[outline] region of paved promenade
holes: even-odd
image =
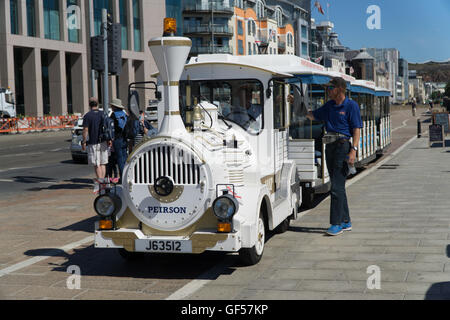
[[[329,197],[290,225],[289,231],[271,238],[267,244],[262,261],[256,266],[235,268],[231,267],[214,281],[210,281],[199,290],[186,297],[190,299],[394,299],[450,299],[450,198],[448,194],[450,187],[450,149],[428,148],[428,135],[420,139],[413,139],[399,152],[393,155],[380,167],[373,166],[370,173],[362,179],[347,182],[347,188],[350,211],[353,223],[353,230],[336,237],[330,237],[323,234],[329,225]],[[380,269],[380,289],[369,289],[367,284],[376,284],[372,269],[367,273],[369,265]]]
[[[96,217],[92,207],[92,183],[88,176],[71,181],[60,181],[41,190],[31,191],[0,201],[0,299],[124,299],[184,299],[188,300],[205,299],[429,299],[450,299],[450,198],[446,193],[450,186],[450,149],[428,148],[427,135],[420,139],[411,139],[416,133],[416,119],[407,108],[392,111],[393,144],[387,151],[387,155],[348,182],[348,195],[354,230],[333,238],[323,235],[329,223],[329,200],[325,199],[294,222],[286,233],[275,235],[267,242],[263,258],[257,266],[241,267],[235,255],[224,256],[212,253],[200,256],[161,256],[156,259],[149,257],[137,264],[127,264],[114,251],[94,249],[92,243],[92,228]],[[68,290],[68,266],[80,266],[82,277],[80,290]],[[367,272],[367,268],[374,265],[380,269],[380,289],[368,289],[367,280],[375,275]],[[399,147],[409,141],[405,147]]]

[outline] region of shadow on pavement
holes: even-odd
[[[438,283],[434,283],[428,290],[425,296],[425,300],[450,300],[450,282],[440,282]],[[446,252],[447,257],[450,258],[450,245],[447,245]]]
[[[308,208],[301,206],[299,212],[300,213],[301,213],[305,211],[313,209],[316,207],[324,200],[329,196],[329,192],[322,194],[316,194],[312,203],[311,207],[306,207]]]
[[[93,183],[92,179],[91,179],[74,178],[69,180],[64,180],[63,183],[57,184],[53,184],[47,187],[40,187],[30,188],[26,190],[28,191],[32,191],[53,190],[71,190],[88,189],[92,189],[93,187]]]
[[[93,217],[80,221],[68,226],[58,229],[51,228],[47,228],[47,230],[52,231],[76,231],[93,232],[94,227],[94,223],[98,220],[98,216],[93,216]]]
[[[442,142],[434,142],[431,144],[431,148],[443,148],[443,146]],[[450,147],[450,140],[445,140],[445,147]],[[425,149],[429,149],[427,148],[422,148]]]
[[[304,233],[312,233],[325,234],[325,233],[327,230],[327,228],[311,228],[294,226],[290,226],[288,230],[290,231]]]
[[[15,180],[14,182],[21,183],[33,184],[36,183],[55,182],[56,182],[54,179],[45,177],[27,176],[16,176],[11,178]]]
[[[86,276],[99,276],[103,277],[159,279],[204,279],[213,280],[223,274],[229,274],[235,271],[230,266],[234,267],[238,264],[236,256],[215,252],[205,252],[201,254],[154,254],[150,253],[143,255],[143,257],[134,261],[128,261],[122,258],[116,249],[97,249],[92,245],[75,249],[69,253],[59,249],[45,248],[25,251],[25,254],[33,257],[39,256],[60,257],[66,260],[62,263],[49,262],[49,266],[53,267],[51,271],[67,272],[68,266],[75,265],[80,267],[81,275]],[[226,267],[223,267],[223,262],[225,262]],[[218,264],[222,266],[218,268]]]
[[[61,164],[70,164],[81,165],[86,166],[88,164],[87,160],[85,161],[79,160],[81,161],[77,161],[70,159],[72,160],[68,160],[60,161]]]

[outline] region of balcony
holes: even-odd
[[[232,36],[233,34],[233,28],[230,27],[226,25],[197,25],[195,26],[185,25],[183,30],[184,34],[184,35],[195,34],[211,34],[213,33],[217,35],[225,35]]]
[[[206,54],[232,54],[232,48],[228,46],[217,46],[217,45],[213,47],[211,46],[192,46],[190,53],[191,55]]]
[[[211,13],[209,12],[228,14],[233,15],[234,13],[234,8],[233,6],[225,5],[221,3],[186,3],[183,7],[183,13],[200,13],[198,12]]]

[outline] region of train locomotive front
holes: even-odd
[[[107,190],[97,198],[95,207],[102,219],[96,224],[95,243],[96,248],[117,248],[124,258],[135,258],[145,252],[190,253],[201,253],[207,250],[227,252],[238,252],[246,264],[255,264],[260,260],[263,253],[267,231],[281,226],[286,230],[290,219],[296,217],[300,191],[295,179],[296,170],[293,162],[280,160],[275,162],[271,153],[275,148],[272,135],[268,131],[249,136],[242,126],[232,125],[223,119],[214,103],[205,100],[194,105],[192,129],[188,132],[180,114],[179,101],[182,94],[179,89],[180,79],[191,44],[189,38],[177,37],[163,37],[150,40],[149,45],[158,67],[160,79],[164,87],[164,102],[163,117],[157,135],[144,141],[134,149],[127,160],[121,185]],[[261,151],[270,160],[261,167]],[[258,71],[266,77],[265,81],[271,77],[271,73]],[[261,85],[261,98],[266,90]],[[233,74],[235,66],[230,66],[229,70]],[[266,107],[262,98],[262,108]],[[266,144],[265,148],[257,147]]]

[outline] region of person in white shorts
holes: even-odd
[[[102,117],[103,112],[98,109],[98,100],[95,98],[90,98],[89,105],[91,109],[83,118],[83,137],[82,146],[83,152],[87,145],[88,159],[89,164],[94,165],[95,173],[98,179],[104,179],[106,174],[106,166],[108,163],[109,149],[109,145],[112,142],[100,141]]]

